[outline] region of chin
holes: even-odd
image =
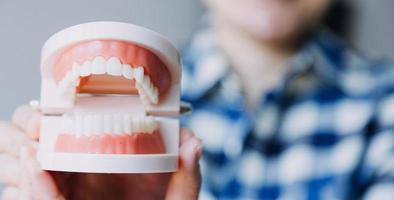
[[[271,1],[249,0],[244,2],[234,1],[228,2],[225,7],[223,2],[212,7],[219,18],[225,21],[229,25],[237,28],[251,35],[256,38],[263,40],[273,41],[282,40],[280,41],[292,40],[303,34],[316,23],[317,23],[326,6],[324,4],[320,3],[316,5],[306,5],[306,3],[310,1],[294,2],[293,3],[282,1]]]
[[[259,27],[257,26],[247,27],[243,30],[248,33],[254,37],[259,39],[263,41],[272,42],[279,42],[283,41],[284,42],[292,40],[302,34],[304,31],[302,27],[298,27],[294,25],[290,26],[281,26],[277,24],[268,24],[266,25],[262,25]]]
[[[256,20],[256,18],[251,18],[243,20],[238,20],[240,21],[239,25],[242,30],[252,36],[261,40],[270,42],[287,41],[291,40],[297,37],[305,32],[306,27],[295,17],[289,17],[285,18],[285,17],[280,18],[272,16],[261,18],[257,18],[261,20]]]
[[[272,41],[281,40],[287,40],[293,38],[303,32],[308,23],[303,14],[297,9],[285,9],[280,7],[281,9],[275,7],[272,9],[263,8],[263,9],[246,7],[239,7],[238,9],[234,9],[230,12],[229,8],[225,9],[221,14],[222,19],[226,21],[230,24],[234,25],[244,32],[249,34],[256,38],[264,40]]]

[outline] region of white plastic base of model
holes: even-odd
[[[39,152],[38,156],[42,169],[52,171],[76,172],[93,173],[161,173],[178,171],[178,159],[177,155],[171,154],[128,155],[100,154],[86,154],[66,153],[44,152]]]
[[[38,160],[44,170],[58,171],[77,172],[106,173],[148,173],[171,172],[176,171],[178,167],[179,135],[179,120],[170,118],[156,117],[155,118],[160,124],[161,135],[165,145],[166,153],[164,154],[97,154],[75,153],[63,153],[54,151],[54,147],[58,136],[61,132],[61,117],[57,116],[42,116],[41,119],[39,151],[38,152]]]

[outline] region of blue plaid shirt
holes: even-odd
[[[366,59],[358,53],[349,49],[345,43],[327,31],[320,31],[312,36],[291,63],[290,68],[285,79],[261,98],[261,102],[255,111],[248,111],[238,77],[232,73],[225,57],[217,47],[211,30],[207,28],[198,33],[184,53],[183,89],[183,99],[192,103],[194,107],[194,113],[183,118],[184,125],[193,129],[204,142],[202,164],[203,183],[200,199],[348,199],[394,199],[394,69],[389,63]]]

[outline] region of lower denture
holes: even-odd
[[[163,140],[159,131],[156,131],[151,134],[143,133],[135,133],[131,135],[127,134],[116,135],[112,134],[105,134],[90,136],[78,136],[70,134],[60,134],[57,139],[55,147],[55,152],[74,153],[106,154],[158,154],[165,153],[165,149]]]

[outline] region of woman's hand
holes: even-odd
[[[69,199],[169,199],[197,199],[200,188],[200,171],[198,162],[201,154],[201,141],[195,137],[191,131],[186,129],[181,129],[180,166],[179,171],[173,173],[151,174],[96,174],[78,173],[50,172],[41,170],[36,159],[36,150],[38,145],[40,113],[31,109],[29,106],[22,106],[15,112],[12,123],[4,122],[0,122],[0,182],[7,185],[2,195],[2,199],[48,199],[52,200]]]

